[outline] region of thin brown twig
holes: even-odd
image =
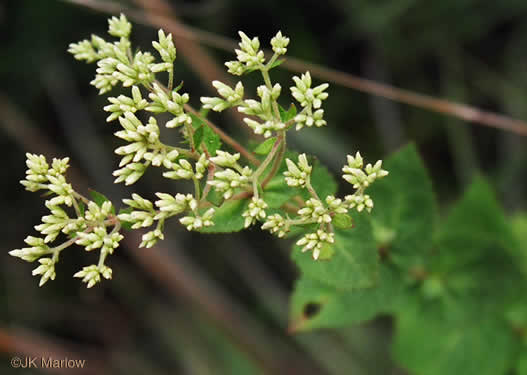
[[[290,57],[280,66],[297,73],[302,73],[309,69],[312,76],[345,87],[357,90],[365,93],[382,97],[398,102],[435,112],[460,118],[470,123],[477,124],[515,133],[523,136],[527,136],[527,122],[501,114],[483,110],[467,105],[418,93],[359,77],[351,74],[304,61],[300,59]],[[228,51],[232,51],[238,45],[234,40],[178,23],[177,25],[171,25],[171,32],[178,37],[196,41],[208,46]],[[63,0],[107,13],[116,13],[126,10],[122,7],[114,4],[110,4],[96,0]],[[154,23],[139,12],[130,9],[126,9],[127,14],[130,18],[139,23],[152,26]],[[171,24],[171,18],[158,14],[155,20],[155,25],[160,26],[162,18],[164,24]]]

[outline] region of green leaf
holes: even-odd
[[[259,155],[266,155],[270,152],[276,141],[276,137],[273,137],[266,140],[262,143],[257,146],[254,150],[254,154],[255,153]]]
[[[207,201],[213,204],[214,206],[219,207],[223,202],[224,201],[223,194],[217,192],[215,188],[216,187],[212,187],[207,195]]]
[[[353,226],[353,221],[350,215],[346,214],[337,214],[333,217],[332,221],[333,225],[337,228],[342,229],[351,229]]]
[[[204,228],[200,231],[203,233],[226,233],[239,231],[243,229],[245,220],[242,215],[247,208],[248,204],[248,199],[243,200],[227,201],[221,207],[217,208],[212,219],[215,224],[214,226]]]
[[[286,111],[283,107],[279,105],[279,109],[281,121],[284,123],[288,122],[291,119],[295,117],[297,113],[296,107],[292,102],[288,110]]]
[[[211,156],[215,156],[217,150],[221,147],[221,143],[220,138],[203,120],[194,114],[190,114],[192,121],[192,125],[195,130],[194,137],[194,147],[197,148],[203,143],[211,155]]]
[[[325,243],[322,247],[321,246],[320,253],[318,259],[320,261],[329,260],[331,259],[335,252],[334,247],[330,244]]]
[[[303,277],[297,281],[295,287],[291,302],[290,329],[297,331],[303,331],[318,328],[332,328],[361,323],[382,314],[393,312],[403,304],[403,283],[399,278],[399,274],[391,267],[381,263],[380,270],[379,284],[372,288],[353,290],[342,290],[315,280]]]
[[[104,195],[103,194],[91,189],[90,188],[89,193],[93,202],[95,202],[100,208],[104,202],[109,201],[109,199]],[[111,210],[112,214],[115,214],[115,208],[112,203],[112,208]]]
[[[409,268],[423,263],[423,258],[431,246],[437,218],[437,204],[430,179],[414,145],[410,145],[397,152],[385,161],[382,168],[389,171],[389,175],[373,184],[367,191],[376,205],[372,211],[373,229],[378,245],[388,249],[390,258],[394,262]]]
[[[519,244],[523,244],[527,243],[527,214],[523,213],[522,214],[518,214],[511,218],[511,223],[513,232],[516,238],[516,242]],[[517,246],[516,249],[517,256],[518,261],[523,273],[527,276],[527,247],[523,246],[524,247]]]
[[[412,308],[408,307],[397,319],[394,343],[394,357],[404,367],[416,374],[431,375],[459,374],[468,375],[506,375],[513,365],[518,343],[511,330],[503,321],[481,310],[478,306],[459,302],[456,306],[448,305],[448,313],[439,304],[418,305]]]
[[[330,260],[318,261],[313,260],[311,252],[301,253],[301,247],[294,245],[292,257],[305,277],[344,290],[372,287],[377,280],[378,272],[378,254],[373,237],[370,223],[365,214],[354,214],[353,218],[355,225],[353,229],[347,230],[335,229],[334,255]]]
[[[318,159],[316,159],[310,163],[314,166],[313,167],[311,175],[311,184],[321,199],[324,200],[326,196],[331,195],[335,195],[337,191],[337,183],[334,177],[325,166],[318,161]],[[304,199],[309,199],[310,196],[308,191],[304,190]],[[296,161],[299,157],[297,155],[294,160]]]
[[[199,149],[203,140],[204,134],[204,126],[199,126],[201,127],[196,128],[193,135],[194,147],[194,148]]]
[[[516,369],[516,374],[519,375],[527,375],[527,349],[524,349],[518,361]]]
[[[282,64],[285,60],[286,59],[279,59],[281,60],[277,60],[268,68],[270,69],[274,68]]]
[[[449,258],[450,262],[454,262],[456,267],[469,263],[481,257],[485,250],[493,251],[497,248],[514,249],[515,245],[511,227],[504,216],[503,211],[496,200],[490,187],[484,179],[478,177],[469,187],[462,198],[451,210],[441,229],[438,238],[438,245],[442,251],[447,253],[454,254],[456,258]]]
[[[500,313],[527,293],[526,270],[523,266],[525,251],[516,241],[512,229],[487,182],[481,178],[477,178],[466,191],[462,199],[454,205],[439,232],[434,253],[427,270],[440,275],[448,289],[458,295],[462,294],[466,298],[471,298],[475,301],[485,302]],[[486,295],[483,300],[479,295]]]
[[[218,149],[220,149],[222,144],[220,138],[209,126],[205,125],[203,129],[204,129],[203,134],[203,143],[207,149],[211,156],[215,156]]]
[[[78,203],[80,214],[81,217],[83,217],[85,213],[85,209],[86,207],[83,201],[81,200],[79,200]]]

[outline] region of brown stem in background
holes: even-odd
[[[345,87],[431,111],[460,118],[470,123],[481,125],[515,133],[527,137],[527,122],[501,114],[483,110],[467,105],[454,102],[449,100],[441,99],[369,80],[351,74],[304,61],[296,58],[289,57],[281,66],[293,72],[302,73],[309,69],[312,76]],[[169,25],[169,29],[174,35],[184,39],[196,41],[208,46],[232,52],[234,48],[238,48],[236,41],[178,23],[163,15],[158,14],[153,18],[147,18],[139,12],[127,9],[115,4],[109,4],[96,0],[63,0],[65,1],[101,11],[114,14],[125,10],[130,19],[142,24],[159,27]]]

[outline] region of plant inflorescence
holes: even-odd
[[[314,170],[313,159],[287,150],[287,131],[326,126],[322,104],[328,98],[327,83],[315,85],[309,72],[294,78],[290,91],[300,110],[292,103],[287,111],[278,103],[283,89],[279,83],[271,83],[270,71],[281,64],[290,40],[279,31],[271,40],[272,56],[267,60],[257,37],[251,38],[241,31],[239,49],[235,50],[237,59],[226,63],[229,73],[239,76],[258,71],[264,83],[256,89],[256,99],[248,97],[241,80],[233,87],[219,81],[211,82],[218,93],[218,97],[201,97],[201,110],[194,109],[189,103],[189,94],[183,92],[183,84],[174,87],[176,50],[171,35],[159,29],[158,40],[151,43],[159,56],[139,50],[133,53],[130,38],[132,27],[125,15],[109,19],[109,34],[118,39],[112,42],[97,36],[70,45],[69,50],[76,59],[97,64],[96,77],[91,83],[103,95],[119,85],[130,90],[128,94],[108,98],[109,104],[103,108],[109,113],[107,122],[119,122],[121,129],[114,134],[126,143],[114,150],[121,158],[118,169],[114,171],[115,183],[133,184],[140,179],[149,167],[161,167],[165,178],[175,180],[185,180],[194,186],[193,194],[157,192],[155,201],[145,198],[136,193],[124,201],[126,208],[116,213],[113,204],[96,192],[94,199],[88,199],[74,190],[65,177],[69,159],[53,159],[50,166],[44,156],[27,154],[27,178],[21,182],[29,191],[48,190],[51,197],[45,203],[51,213],[42,218],[43,223],[35,227],[42,237],[28,236],[25,241],[29,247],[13,250],[10,254],[31,262],[38,259],[40,265],[32,273],[41,276],[40,285],[55,278],[55,266],[62,251],[75,243],[90,251],[99,249],[99,263],[85,267],[75,275],[92,287],[103,278],[110,279],[113,271],[105,263],[107,256],[112,253],[122,239],[121,228],[152,228],[143,235],[139,246],[149,248],[164,238],[164,222],[175,215],[189,231],[227,232],[242,229],[224,224],[235,216],[245,229],[260,222],[261,228],[281,237],[288,235],[292,228],[301,228],[297,243],[302,252],[311,251],[313,259],[330,258],[335,240],[335,227],[350,228],[352,220],[347,211],[371,211],[374,202],[365,191],[372,183],[388,174],[382,167],[382,161],[365,165],[359,152],[354,156],[349,155],[343,170],[343,179],[353,185],[355,192],[342,198],[318,190],[311,181]],[[246,116],[243,121],[256,134],[266,139],[254,150],[258,157],[225,134],[205,118],[208,110],[220,112],[232,107]],[[182,143],[173,147],[160,139],[159,114],[168,114],[171,118],[163,126],[180,131]],[[278,186],[287,190],[286,199],[275,199],[268,192]],[[165,86],[159,79],[159,74],[169,75]],[[237,208],[226,217],[225,211],[235,203]],[[232,147],[236,153],[223,148],[222,141]],[[294,197],[294,204],[286,203],[288,197]],[[61,242],[60,233],[68,238]]]

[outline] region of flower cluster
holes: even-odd
[[[220,112],[231,107],[238,107],[238,111],[249,116],[243,120],[254,132],[267,138],[284,131],[290,124],[282,121],[277,101],[281,91],[281,86],[277,84],[272,85],[268,72],[276,65],[278,57],[286,54],[289,41],[280,31],[271,39],[271,46],[274,54],[266,64],[264,55],[260,48],[260,43],[257,37],[251,39],[242,32],[238,32],[241,38],[240,49],[236,49],[237,61],[231,61],[226,63],[230,73],[236,75],[240,75],[257,70],[261,71],[265,84],[258,87],[257,92],[258,100],[252,99],[243,99],[244,93],[243,83],[238,82],[234,89],[219,81],[213,81],[213,85],[218,91],[221,97],[202,97],[201,100],[205,108]],[[302,110],[292,120],[298,130],[305,126],[310,127],[314,125],[318,127],[325,126],[326,122],[323,118],[324,112],[321,108],[322,102],[329,96],[325,91],[329,84],[325,83],[312,88],[311,74],[307,72],[299,77],[293,77],[295,85],[290,88],[293,97],[300,103]]]
[[[258,220],[265,219],[266,215],[267,217],[265,210],[268,206],[266,202],[262,198],[253,197],[248,207],[248,210],[243,213],[245,220],[244,226],[247,228],[253,224]]]
[[[348,164],[342,168],[343,173],[343,179],[352,184],[356,191],[354,194],[345,196],[345,200],[349,208],[356,208],[360,213],[365,207],[369,213],[373,207],[373,202],[369,195],[364,194],[365,189],[375,181],[388,175],[388,171],[382,169],[382,160],[377,161],[374,165],[367,164],[364,168],[363,159],[358,151],[354,157],[348,154],[347,158]]]
[[[233,154],[219,150],[217,152],[217,156],[210,158],[210,161],[216,165],[216,166],[224,168],[224,169],[215,173],[213,181],[209,179],[208,184],[214,187],[218,192],[223,193],[224,199],[229,199],[234,193],[236,189],[242,189],[248,186],[253,172],[249,166],[241,167],[237,160],[241,157],[239,153]]]
[[[287,112],[277,103],[283,90],[280,84],[271,82],[270,71],[281,63],[280,58],[286,53],[290,40],[279,31],[270,41],[273,54],[267,61],[257,36],[251,39],[241,31],[239,49],[235,49],[237,60],[225,63],[229,72],[238,76],[255,71],[260,71],[263,82],[256,90],[255,99],[247,98],[243,82],[238,82],[232,87],[219,81],[212,81],[219,97],[201,97],[202,111],[191,108],[189,94],[181,92],[182,84],[173,88],[176,51],[171,35],[159,29],[158,40],[152,43],[160,59],[150,53],[132,49],[130,38],[132,27],[125,15],[109,19],[108,33],[119,40],[109,42],[97,36],[68,46],[75,59],[97,64],[96,75],[91,83],[102,95],[119,85],[131,91],[108,99],[109,103],[103,108],[108,113],[107,122],[118,123],[121,128],[114,135],[126,143],[114,150],[121,158],[118,169],[114,171],[115,182],[130,185],[138,181],[150,166],[165,168],[162,173],[165,178],[192,184],[193,193],[155,193],[157,199],[151,201],[135,193],[123,202],[128,207],[116,214],[113,204],[98,193],[91,200],[76,192],[65,177],[70,159],[53,159],[50,164],[43,155],[27,154],[27,176],[21,183],[30,191],[46,190],[49,196],[45,204],[49,212],[35,228],[41,236],[29,236],[24,240],[28,247],[14,250],[9,254],[29,262],[39,261],[32,274],[40,276],[40,286],[56,277],[55,267],[63,250],[74,244],[84,247],[87,252],[99,252],[99,262],[85,267],[74,275],[90,288],[101,281],[112,277],[112,270],[104,263],[122,241],[121,226],[137,229],[150,228],[143,235],[139,246],[149,248],[164,238],[165,220],[180,215],[179,222],[190,231],[201,231],[216,224],[221,217],[218,213],[225,201],[248,199],[244,212],[239,212],[245,228],[261,221],[261,228],[283,238],[294,227],[304,227],[301,238],[296,242],[303,252],[311,251],[314,259],[327,258],[328,249],[335,241],[334,225],[352,220],[349,216],[341,220],[333,220],[338,215],[346,215],[350,209],[371,211],[373,200],[364,191],[374,181],[387,175],[380,161],[365,166],[359,153],[354,157],[348,155],[348,163],[343,169],[343,178],[357,190],[343,199],[330,195],[320,197],[311,182],[313,168],[306,154],[300,154],[296,161],[286,157],[286,138],[288,129],[326,125],[322,103],[328,96],[326,83],[314,86],[309,72],[293,78],[294,84],[289,91],[300,106],[300,112],[293,104]],[[263,138],[276,137],[263,143],[255,152],[264,156],[259,159],[227,136],[203,116],[209,109],[219,112],[233,107],[245,116],[244,123]],[[278,180],[297,192],[291,201],[277,207],[266,199],[268,186]],[[168,117],[163,126],[181,132],[182,142],[177,147],[162,143],[158,114]],[[237,151],[233,153],[221,149],[220,137]],[[166,86],[155,76],[162,71],[168,73],[168,82]],[[244,165],[241,154],[252,164]],[[51,244],[62,237],[63,241],[56,245]]]
[[[282,237],[288,232],[291,226],[318,224],[316,232],[307,233],[297,241],[297,245],[302,247],[302,251],[313,250],[312,256],[315,260],[319,258],[323,247],[328,246],[334,242],[333,218],[337,215],[346,215],[349,209],[356,208],[360,213],[365,207],[369,213],[373,206],[373,202],[369,196],[364,193],[365,188],[378,179],[385,176],[389,173],[382,169],[382,162],[378,161],[373,167],[370,163],[363,169],[363,160],[358,152],[355,157],[348,156],[348,165],[343,168],[343,178],[354,185],[356,191],[353,195],[349,195],[342,199],[329,195],[322,200],[311,184],[311,175],[313,168],[309,163],[305,154],[299,155],[297,163],[286,158],[287,170],[283,172],[286,183],[291,187],[307,189],[311,196],[296,213],[298,217],[291,219],[285,219],[278,214],[269,216],[261,228]]]
[[[244,94],[244,87],[241,81],[237,83],[234,89],[223,83],[216,80],[211,83],[217,90],[221,97],[201,97],[201,101],[203,104],[203,108],[208,109],[212,109],[213,111],[220,112],[228,108],[239,105],[242,101]]]
[[[38,259],[40,264],[37,268],[33,270],[33,275],[41,275],[40,286],[44,285],[49,280],[54,280],[56,276],[55,267],[63,250],[74,244],[82,246],[88,251],[99,249],[99,262],[97,266],[93,266],[100,270],[108,270],[103,274],[111,276],[111,270],[103,264],[108,254],[112,254],[114,250],[119,244],[123,237],[119,232],[120,226],[113,213],[114,209],[110,201],[104,201],[99,204],[84,197],[73,189],[66,179],[65,174],[69,166],[68,158],[52,160],[51,167],[43,155],[27,154],[27,163],[26,179],[21,181],[28,191],[49,190],[50,197],[44,204],[49,210],[49,214],[42,217],[42,223],[34,227],[43,237],[29,236],[24,240],[29,247],[12,250],[9,254],[29,262],[33,262]],[[52,242],[56,241],[61,234],[65,237],[63,243],[51,247]],[[90,288],[95,283],[87,281]],[[109,226],[114,228],[108,233]]]
[[[240,30],[239,34],[241,41],[239,44],[240,49],[236,49],[235,52],[237,56],[237,61],[226,62],[225,64],[228,68],[229,73],[236,75],[241,75],[247,72],[258,68],[265,60],[264,53],[260,49],[260,43],[257,37],[251,39],[244,33]]]
[[[311,89],[312,82],[310,73],[308,71],[299,78],[298,76],[293,77],[296,86],[290,88],[293,96],[300,104],[303,109],[295,118],[296,128],[298,130],[305,126],[310,127],[314,125],[317,127],[321,127],[327,124],[323,118],[324,112],[322,108],[321,110],[322,101],[327,99],[328,95],[325,91],[329,85],[326,82]]]
[[[334,243],[334,233],[328,233],[320,229],[313,233],[308,233],[295,243],[299,246],[303,246],[301,251],[304,252],[311,250],[313,251],[313,259],[317,260],[319,257],[322,249],[324,245],[329,245]]]
[[[310,175],[312,168],[308,163],[307,159],[306,154],[300,154],[298,160],[298,164],[296,164],[288,158],[286,160],[288,170],[284,172],[285,180],[288,185],[292,187],[305,187]]]

